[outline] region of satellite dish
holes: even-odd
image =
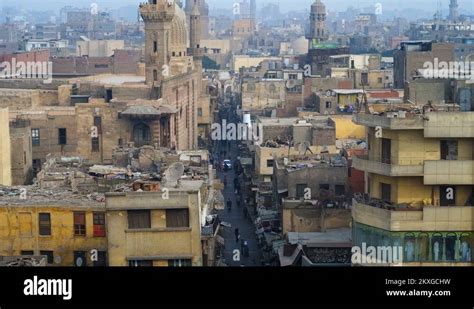
[[[54,263],[57,264],[61,264],[62,261],[61,256],[55,256],[54,259]]]
[[[184,171],[185,169],[183,163],[179,162],[176,162],[171,165],[164,173],[164,182],[168,185],[176,185],[178,180],[184,175]]]
[[[292,89],[292,88],[296,87],[296,80],[287,80],[286,85],[286,86],[288,89]]]
[[[79,267],[83,266],[83,259],[82,257],[78,257],[76,260],[76,266]]]

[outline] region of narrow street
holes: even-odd
[[[262,253],[257,243],[257,238],[255,232],[255,227],[248,214],[246,217],[244,210],[245,205],[243,197],[239,207],[237,200],[236,189],[234,185],[234,180],[238,176],[234,167],[230,170],[226,171],[220,170],[219,175],[220,179],[226,184],[223,194],[225,200],[226,208],[218,213],[221,222],[231,223],[231,227],[223,227],[223,231],[222,236],[225,240],[225,248],[223,253],[227,266],[261,266]],[[238,160],[239,152],[238,145],[238,141],[221,141],[214,150],[214,154],[219,156],[221,165],[223,160],[227,159],[231,160],[232,166]],[[241,242],[245,240],[248,244],[249,252],[248,257],[245,257],[241,249]],[[236,122],[237,120],[232,116],[233,112],[228,112],[227,122]],[[240,250],[240,260],[234,261],[234,249]],[[234,232],[237,227],[239,229],[240,237],[240,241],[236,241]],[[231,201],[232,207],[229,212],[227,205],[228,201]]]

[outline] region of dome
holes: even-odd
[[[321,12],[325,11],[325,7],[324,3],[321,2],[321,0],[316,0],[312,5],[311,7],[312,11],[316,11]]]
[[[171,35],[170,44],[171,54],[175,56],[185,55],[187,48],[187,29],[186,16],[184,11],[180,8],[178,4],[175,4],[176,8],[175,11],[176,13],[172,21],[171,31]]]

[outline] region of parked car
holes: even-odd
[[[232,164],[230,160],[224,160],[222,164],[223,168],[223,170],[228,171],[226,170],[231,170],[232,168]]]

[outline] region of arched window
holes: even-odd
[[[133,133],[134,141],[136,147],[140,147],[146,145],[151,145],[151,132],[150,127],[146,124],[142,122],[137,124],[136,124],[133,129]]]
[[[471,238],[470,234],[465,233],[461,235],[460,242],[459,253],[460,261],[463,262],[471,262],[472,258],[472,249]]]
[[[414,234],[412,233],[406,233],[404,239],[404,262],[414,262],[415,260],[415,247],[416,239]]]
[[[445,242],[446,252],[446,260],[449,261],[455,261],[456,259],[456,251],[457,235],[454,233],[448,233],[446,236]]]
[[[440,262],[443,260],[444,242],[442,234],[438,233],[437,233],[432,236],[431,244],[432,252],[432,261],[435,262]]]
[[[418,253],[418,259],[420,262],[424,262],[429,260],[429,235],[426,233],[420,233],[418,237],[418,249],[417,247]]]

